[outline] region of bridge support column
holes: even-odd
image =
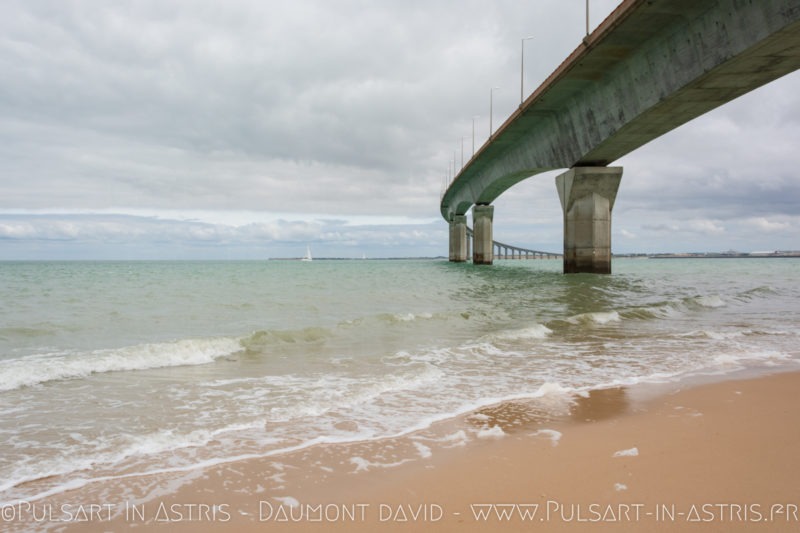
[[[450,223],[449,252],[449,261],[454,262],[466,262],[468,255],[467,246],[466,215],[455,215]]]
[[[622,167],[575,167],[555,178],[556,184],[564,215],[564,244],[563,267],[564,273],[611,273],[611,215],[622,174]]]
[[[491,265],[493,262],[493,233],[492,229],[493,221],[493,211],[494,207],[490,205],[476,205],[472,207],[473,223],[473,264],[482,264]]]

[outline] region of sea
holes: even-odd
[[[562,274],[559,260],[500,260],[491,267],[449,263],[445,260],[360,260],[177,262],[0,262],[0,506],[37,500],[104,481],[161,472],[181,472],[249,457],[270,457],[315,446],[396,438],[501,402],[584,394],[603,389],[676,385],[698,379],[722,380],[735,374],[800,370],[800,259],[615,259],[613,275]]]

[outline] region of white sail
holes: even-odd
[[[305,261],[312,261],[312,257],[311,253],[310,248],[311,247],[307,246],[307,250],[306,255],[300,260]]]

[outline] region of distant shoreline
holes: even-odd
[[[639,254],[635,253],[627,254],[612,254],[616,258],[636,258],[659,259],[735,259],[748,258],[752,259],[773,258],[800,258],[800,251],[775,251],[777,252],[751,253],[728,252],[722,253],[701,252],[693,253],[661,253]]]
[[[177,258],[163,259],[152,258],[132,259],[96,258],[40,258],[0,259],[0,264],[7,263],[51,263],[72,262],[76,263],[85,262],[133,263],[164,262],[258,262],[269,261],[300,262],[302,257],[272,257],[263,259],[253,258],[204,258],[181,259]],[[781,251],[772,253],[667,253],[616,253],[611,256],[616,259],[626,258],[633,259],[727,259],[800,258],[800,251]],[[422,261],[447,260],[446,256],[415,256],[413,257],[376,257],[366,258],[344,257],[318,257],[312,261]],[[506,258],[496,257],[497,260],[519,261],[527,258]],[[536,259],[536,261],[561,260],[561,256],[550,259]],[[535,260],[530,257],[526,260]]]
[[[654,259],[736,259],[747,258],[751,259],[774,258],[800,258],[800,251],[777,251],[779,252],[761,253],[744,253],[732,252],[720,253],[706,252],[684,253],[629,253],[613,254],[613,258]],[[323,257],[315,259],[315,261],[358,261],[381,260],[436,260],[447,259],[443,256],[431,257],[421,257],[381,257],[369,258]],[[270,258],[269,261],[299,261],[303,258]],[[504,258],[496,258],[501,260]],[[513,258],[516,260],[520,258]]]
[[[424,256],[418,257],[385,257],[363,258],[339,257],[321,257],[313,259],[313,261],[361,261],[384,260],[428,260],[447,259],[443,256],[430,257]],[[268,261],[302,261],[301,257],[293,258],[280,258],[276,257],[274,258],[269,258]]]

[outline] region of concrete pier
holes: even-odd
[[[474,205],[472,209],[473,221],[473,264],[492,265],[494,253],[493,239],[493,213],[494,207],[490,205]]]
[[[611,215],[622,174],[622,167],[575,167],[558,176],[555,180],[564,215],[564,244],[563,267],[564,273],[611,273]]]
[[[450,236],[449,259],[452,262],[463,262],[467,261],[468,255],[467,228],[466,215],[454,215],[450,223]]]

